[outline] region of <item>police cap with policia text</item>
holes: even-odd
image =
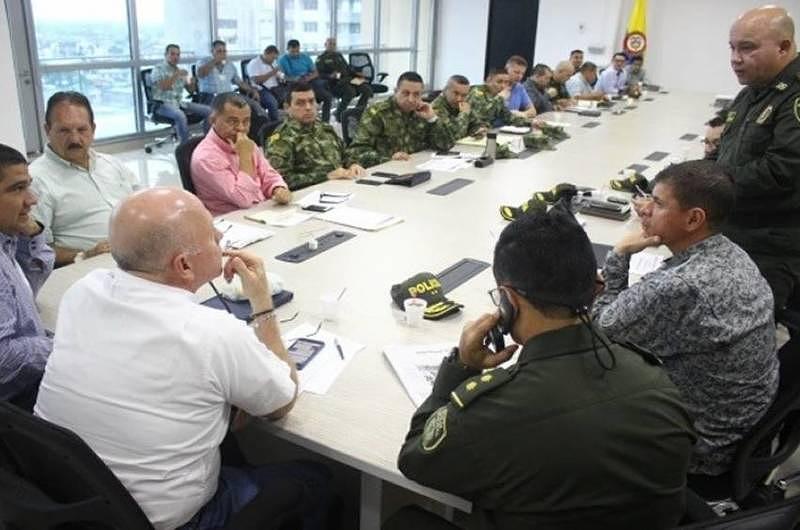
[[[423,318],[430,320],[437,320],[460,311],[463,305],[447,299],[444,294],[441,283],[437,276],[428,272],[421,272],[398,284],[393,285],[390,292],[393,300],[400,308],[404,309],[403,301],[409,298],[422,298],[428,303]]]

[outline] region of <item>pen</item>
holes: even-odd
[[[342,348],[338,340],[338,338],[334,338],[334,343],[339,355],[342,360],[344,360],[344,356]]]
[[[227,311],[227,312],[232,314],[231,308],[230,307],[227,303],[224,298],[215,286],[212,281],[208,282],[217,297],[223,305]]]

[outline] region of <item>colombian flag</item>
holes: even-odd
[[[647,0],[634,0],[634,4],[628,21],[626,34],[624,40],[623,47],[628,56],[643,55],[647,47],[646,32],[646,20]]]

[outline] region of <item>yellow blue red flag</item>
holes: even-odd
[[[643,55],[647,47],[646,28],[646,22],[647,0],[635,0],[628,21],[626,33],[623,44],[623,48],[628,55]]]

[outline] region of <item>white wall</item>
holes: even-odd
[[[0,92],[2,100],[2,112],[0,112],[0,142],[13,147],[25,154],[25,149],[15,70],[11,50],[11,43],[5,2],[0,2],[1,9],[0,14],[0,50],[4,50],[0,55]]]
[[[433,82],[428,85],[436,89],[440,89],[450,75],[459,74],[466,76],[473,84],[483,83],[483,77],[488,27],[489,0],[440,0],[437,24],[437,36],[434,75]]]

